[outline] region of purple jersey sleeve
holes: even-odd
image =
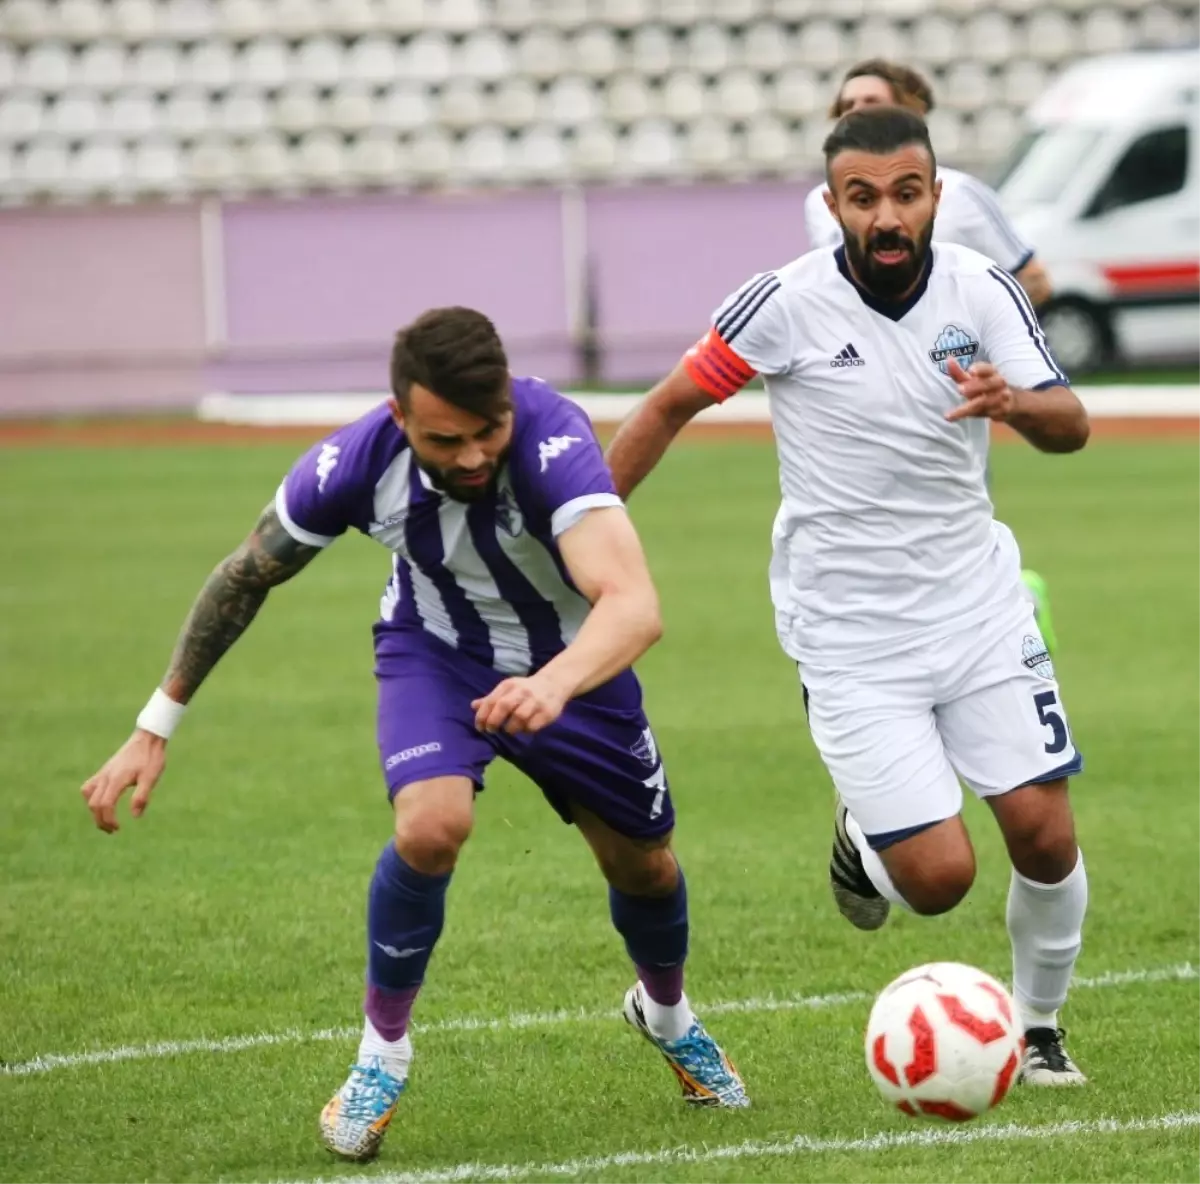
[[[331,434],[308,450],[293,465],[277,491],[275,505],[279,520],[297,541],[319,547],[327,546],[350,527],[366,531],[373,517],[375,487],[383,471],[405,444],[386,404]]]
[[[575,404],[542,384],[529,382],[527,389],[531,413],[520,429],[514,451],[531,507],[549,524],[552,535],[556,538],[577,523],[590,509],[623,505],[616,491],[601,448],[587,415]]]

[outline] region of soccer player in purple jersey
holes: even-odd
[[[251,623],[271,588],[293,577],[349,527],[356,528],[393,551],[393,569],[375,626],[379,758],[394,810],[395,833],[380,855],[369,889],[364,1032],[350,1076],[321,1112],[321,1137],[334,1153],[358,1161],[375,1156],[406,1083],[412,1053],[408,1018],[443,926],[446,889],[474,820],[474,803],[491,760],[501,755],[531,778],[564,820],[579,827],[608,882],[611,914],[639,978],[625,997],[624,1016],[667,1059],[689,1103],[741,1107],[749,1103],[738,1072],[692,1012],[682,986],[689,925],[684,876],[670,847],[675,809],[632,665],[661,635],[658,601],[638,538],[616,493],[589,421],[578,407],[537,379],[511,377],[502,344],[488,318],[468,308],[430,310],[398,334],[391,357],[391,399],[313,447],[296,462],[246,541],[215,569],[190,611],[166,674],[124,745],[81,789],[98,827],[117,831],[116,804],[133,785],[132,814],[139,818],[164,767],[167,739],[207,674]]]

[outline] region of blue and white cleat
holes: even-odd
[[[744,1084],[735,1066],[708,1033],[701,1022],[693,1016],[694,1022],[686,1035],[676,1041],[660,1040],[651,1032],[644,1015],[642,983],[638,981],[626,994],[623,1009],[624,1018],[654,1046],[667,1062],[680,1084],[685,1101],[690,1105],[741,1108],[751,1105]]]
[[[397,1107],[407,1079],[393,1076],[384,1069],[380,1057],[365,1058],[365,1063],[353,1065],[347,1080],[322,1110],[320,1118],[321,1137],[326,1147],[334,1154],[353,1161],[366,1161],[375,1157]]]

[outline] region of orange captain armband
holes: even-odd
[[[713,327],[685,354],[683,361],[684,369],[696,384],[718,401],[723,401],[736,393],[756,376],[756,371],[726,344]]]

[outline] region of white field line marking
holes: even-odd
[[[352,1040],[361,1034],[360,1026],[310,1030],[293,1028],[228,1037],[165,1041],[62,1054],[47,1054],[22,1062],[0,1063],[0,1076],[28,1076],[65,1068],[133,1060],[166,1058],[200,1052],[227,1053],[258,1047]],[[441,1033],[520,1030],[527,1028],[613,1020],[619,1013],[614,1009],[577,1009],[538,1013],[515,1013],[499,1017],[455,1017],[412,1028],[420,1036]],[[821,1009],[868,1001],[874,996],[865,990],[821,995],[782,997],[772,996],[713,1002],[696,1006],[701,1015]],[[1076,989],[1102,988],[1169,981],[1200,979],[1200,969],[1190,962],[1165,967],[1105,973],[1098,976],[1076,978],[1071,986]]]
[[[832,1152],[874,1152],[897,1149],[924,1148],[1038,1139],[1186,1130],[1200,1126],[1200,1113],[1174,1113],[1155,1117],[1125,1120],[1109,1118],[1038,1125],[1011,1124],[990,1126],[927,1126],[903,1132],[882,1132],[857,1138],[814,1138],[802,1135],[779,1141],[752,1141],[713,1147],[680,1147],[643,1151],[629,1151],[552,1163],[492,1164],[465,1163],[439,1169],[364,1177],[372,1184],[454,1184],[461,1181],[504,1182],[528,1179],[542,1180],[557,1176],[591,1176],[605,1169],[647,1165],[692,1164],[750,1158],[807,1155]],[[295,1184],[339,1184],[351,1177],[313,1179]]]

